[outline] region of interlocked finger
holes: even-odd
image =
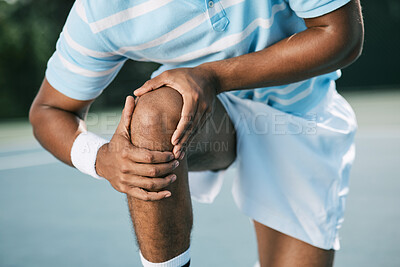
[[[171,196],[171,192],[167,191],[153,192],[149,192],[145,190],[140,188],[135,187],[130,189],[126,192],[128,195],[141,200],[146,201],[157,201],[168,197]]]
[[[159,191],[173,183],[176,179],[176,175],[174,174],[170,174],[172,175],[169,175],[164,178],[150,178],[141,176],[133,175],[129,175],[128,177],[124,178],[124,183],[129,186],[142,188],[148,191],[155,192]]]

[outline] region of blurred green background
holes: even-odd
[[[0,120],[5,120],[19,118],[27,118],[29,107],[42,81],[47,61],[55,49],[55,43],[74,0],[0,0]],[[400,82],[400,0],[362,0],[363,11],[365,19],[366,37],[363,56],[354,64],[343,71],[343,76],[338,82],[338,90],[378,90],[382,88],[399,88]],[[95,103],[93,109],[99,109],[120,107],[125,96],[148,79],[151,72],[157,68],[157,64],[132,62],[128,61],[116,79]]]
[[[0,0],[0,266],[139,266],[139,259],[124,196],[116,191],[104,181],[100,182],[64,165],[43,149],[33,137],[31,127],[27,121],[29,107],[42,81],[47,61],[55,49],[55,43],[74,0]],[[400,214],[398,206],[400,202],[400,104],[400,27],[400,0],[361,0],[365,19],[366,37],[363,55],[357,62],[343,71],[343,76],[338,82],[338,88],[350,103],[356,112],[360,130],[356,136],[357,156],[351,175],[351,191],[346,206],[346,218],[341,234],[342,249],[336,254],[335,267],[388,267],[399,266],[400,258]],[[193,266],[251,266],[256,260],[256,244],[254,232],[248,218],[238,211],[230,193],[233,175],[226,175],[231,177],[226,181],[221,194],[213,205],[194,204],[195,223],[192,247]],[[94,104],[93,109],[98,111],[88,127],[96,133],[112,134],[119,119],[119,113],[124,97],[144,82],[158,65],[128,61],[116,79]]]

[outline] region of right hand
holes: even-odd
[[[98,152],[96,162],[96,170],[99,175],[107,179],[116,190],[141,200],[148,201],[156,201],[171,196],[171,192],[162,189],[166,187],[176,180],[176,175],[171,173],[178,165],[179,163],[171,152],[152,151],[147,149],[135,147],[131,142],[130,133],[130,125],[135,104],[133,96],[127,96],[120,122],[110,142],[102,146]]]

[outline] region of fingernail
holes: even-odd
[[[179,159],[180,160],[182,160],[184,158],[185,154],[185,152],[183,151],[180,156]]]
[[[175,182],[177,178],[177,176],[176,175],[172,175],[171,179],[171,183]]]
[[[176,145],[177,141],[176,134],[176,130],[173,134],[172,139],[171,137],[171,141],[172,145]]]
[[[173,154],[176,154],[175,158],[179,159],[181,154],[181,151],[178,151]]]
[[[174,154],[171,154],[168,159],[169,159],[169,161],[173,160],[175,158]]]
[[[175,161],[173,165],[174,169],[175,168],[179,166],[179,161]]]
[[[165,198],[167,198],[171,196],[171,193],[169,192],[165,194]]]

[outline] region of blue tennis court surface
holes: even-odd
[[[125,197],[116,191],[105,181],[99,181],[84,175],[58,161],[40,147],[31,134],[31,128],[27,122],[0,123],[0,266],[140,266],[138,253],[131,227]],[[352,172],[350,193],[347,202],[345,221],[341,233],[341,249],[336,255],[335,266],[351,267],[400,266],[400,92],[389,91],[377,93],[361,91],[344,95],[355,109],[359,123],[359,131],[357,137],[357,158]],[[192,266],[253,266],[257,258],[255,236],[249,219],[241,214],[234,205],[230,190],[231,180],[227,180],[215,203],[211,205],[194,203],[195,221],[192,248]],[[118,114],[92,115],[92,130],[112,134],[115,124],[96,123],[106,116],[108,122],[118,120]]]

